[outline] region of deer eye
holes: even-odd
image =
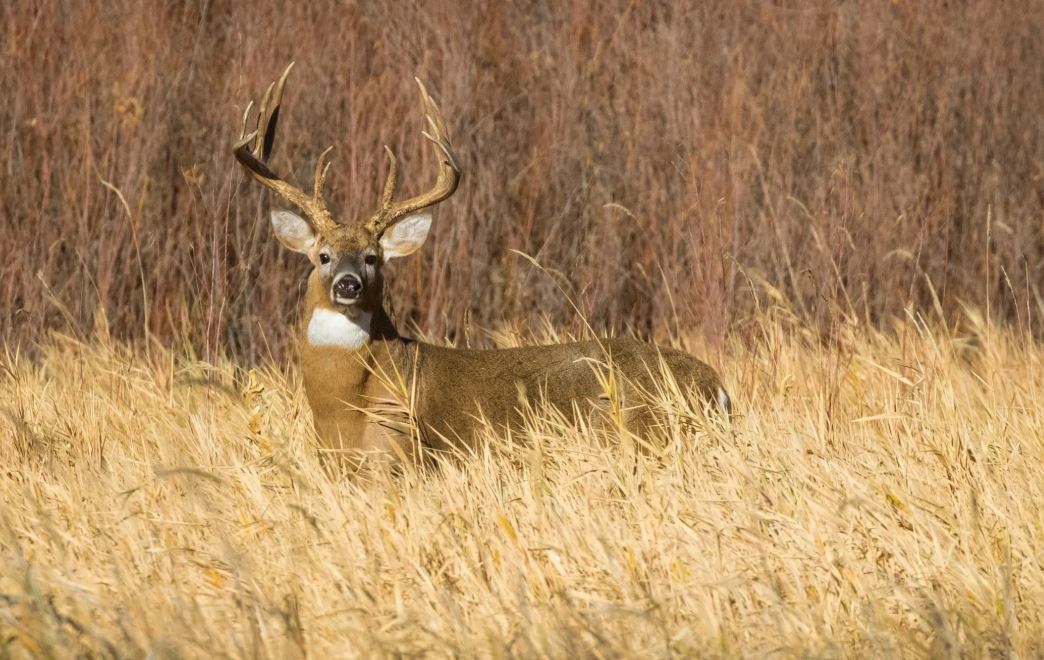
[[[324,265],[329,263],[330,261],[330,256],[326,253],[320,253],[319,258],[319,262]]]
[[[378,259],[376,254],[371,253],[366,255],[364,259],[364,263],[369,266],[373,266],[377,264]]]

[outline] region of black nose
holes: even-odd
[[[334,294],[336,298],[351,300],[358,298],[363,288],[363,283],[355,274],[345,274],[334,283]]]

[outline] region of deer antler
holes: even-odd
[[[267,163],[274,146],[275,134],[280,112],[281,101],[285,83],[294,65],[291,61],[278,80],[268,86],[258,113],[254,130],[247,133],[253,102],[249,104],[244,114],[240,139],[234,146],[235,157],[255,179],[304,212],[316,230],[321,232],[337,226],[328,211],[322,193],[323,186],[329,166],[326,159],[333,146],[329,147],[320,154],[315,167],[313,191],[310,195],[276,175]]]
[[[385,147],[389,162],[389,169],[379,210],[367,224],[367,229],[378,235],[407,215],[445,200],[454,193],[460,180],[461,172],[455,160],[442,116],[435,102],[419,79],[415,78],[419,87],[429,130],[421,134],[432,143],[435,155],[439,162],[439,173],[435,185],[429,191],[418,196],[398,202],[393,202],[397,181],[397,160],[389,148]]]

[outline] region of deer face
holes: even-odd
[[[328,224],[325,231],[316,231],[315,224],[290,211],[280,210],[272,213],[271,220],[275,235],[286,248],[308,255],[323,288],[327,292],[332,307],[345,309],[357,305],[362,310],[371,311],[380,305],[383,288],[382,267],[386,261],[411,254],[422,246],[430,229],[431,213],[424,211],[407,215],[393,224],[377,231],[373,222],[350,225]]]

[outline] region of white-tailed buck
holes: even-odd
[[[440,168],[436,183],[429,191],[411,199],[395,201],[397,170],[395,156],[386,148],[390,166],[378,209],[368,218],[345,222],[335,219],[322,196],[329,148],[319,156],[310,194],[277,176],[269,166],[284,87],[292,63],[265,94],[253,130],[248,129],[252,110],[248,106],[234,155],[253,177],[304,214],[276,209],[270,216],[275,234],[285,247],[308,256],[314,267],[308,280],[302,328],[302,366],[305,388],[320,439],[331,449],[374,450],[397,457],[415,457],[419,446],[429,450],[473,443],[482,419],[505,428],[521,422],[521,409],[530,404],[550,404],[568,416],[589,415],[599,423],[623,424],[631,429],[644,428],[654,418],[646,402],[667,373],[680,387],[729,414],[729,398],[713,368],[688,354],[626,338],[606,339],[542,346],[485,350],[457,349],[428,344],[401,336],[386,312],[382,265],[390,259],[409,255],[421,247],[430,229],[432,207],[453,194],[461,177],[439,109],[418,79],[428,127],[424,135],[431,143]],[[412,424],[388,417],[389,401],[400,401],[406,395]]]

